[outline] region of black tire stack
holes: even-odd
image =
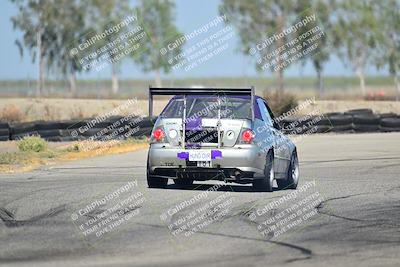
[[[150,136],[152,129],[157,117],[143,118],[134,117],[127,119],[120,117],[111,117],[104,121],[96,123],[91,127],[84,127],[93,120],[89,119],[80,121],[79,120],[59,121],[42,121],[8,124],[10,123],[0,122],[0,141],[17,140],[29,135],[38,135],[49,141],[74,141],[90,139],[95,140],[102,140],[102,138],[115,133],[110,139],[125,139],[128,137],[135,137]],[[346,132],[356,132],[360,133],[369,132],[400,132],[400,116],[393,113],[375,114],[369,109],[349,110],[343,113],[328,113],[321,116],[313,116],[298,118],[285,118],[281,123],[283,132],[287,134],[307,134],[333,132],[337,133]],[[105,131],[106,127],[110,131]]]
[[[338,114],[328,115],[326,116],[328,119],[332,127],[330,130],[333,132],[353,132],[353,118],[352,116],[339,113]]]
[[[282,129],[284,133],[289,134],[306,134],[323,133],[328,132],[333,128],[327,117],[323,116],[307,116],[309,117],[291,118],[285,118],[282,122]]]
[[[291,134],[320,133],[332,132],[339,133],[349,133],[354,132],[358,133],[375,132],[400,132],[400,119],[399,115],[392,113],[374,114],[371,109],[354,109],[341,113],[336,112],[332,113],[328,113],[321,116],[313,116],[305,119],[304,118],[285,118],[282,123],[284,133]]]
[[[384,113],[386,114],[381,114],[380,127],[380,131],[383,132],[400,132],[400,117],[397,115],[393,113]]]
[[[8,123],[4,122],[0,122],[0,141],[5,141],[10,140],[10,128]]]
[[[0,124],[0,140],[18,140],[26,136],[37,135],[49,141],[74,141],[92,139],[90,140],[101,141],[113,139],[125,139],[129,137],[135,137],[150,136],[156,117],[150,118],[144,118],[134,117],[127,119],[120,117],[111,117],[106,120],[92,124],[90,119],[80,121],[76,120],[64,121],[52,121],[48,122],[44,121],[40,121],[24,123],[18,123],[10,125],[10,127],[3,127],[8,130],[2,130],[3,124]],[[1,137],[4,131],[4,138]]]

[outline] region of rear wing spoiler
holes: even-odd
[[[251,104],[252,120],[254,120],[254,107],[253,109],[254,101],[254,87],[244,88],[159,88],[149,86],[149,116],[153,116],[153,96],[158,95],[184,95],[182,96],[189,95],[222,95],[226,96],[230,95],[241,96],[250,96],[251,100]]]

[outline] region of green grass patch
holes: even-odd
[[[17,145],[20,151],[27,152],[42,152],[46,150],[47,148],[47,143],[45,140],[38,136],[27,136],[17,142]]]

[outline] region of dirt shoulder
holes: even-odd
[[[15,141],[4,142],[0,142],[0,173],[13,173],[30,171],[45,165],[51,165],[63,162],[93,157],[97,157],[105,155],[125,153],[147,148],[148,146],[147,140],[125,140],[123,141],[97,142],[90,141],[55,143],[49,142],[47,150],[40,152],[29,152],[19,151]]]

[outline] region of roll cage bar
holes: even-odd
[[[251,100],[251,108],[252,120],[254,120],[254,91],[255,91],[253,86],[248,88],[169,88],[165,87],[161,88],[157,87],[153,87],[149,86],[149,116],[153,116],[153,96],[160,95],[182,95],[185,101],[187,95],[206,95],[229,96],[229,95],[236,96],[250,96]]]

